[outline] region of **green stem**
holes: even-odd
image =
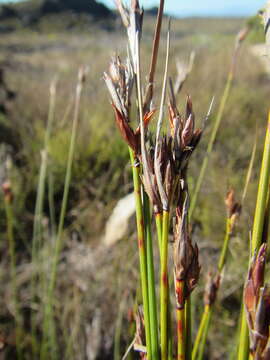
[[[167,269],[168,255],[168,243],[169,221],[169,211],[163,210],[163,227],[162,236],[161,259],[161,273],[160,296],[160,321],[161,343],[161,360],[167,360],[168,352],[168,273]]]
[[[143,199],[144,213],[146,236],[146,251],[147,265],[148,287],[149,308],[150,326],[151,342],[152,352],[152,356],[154,360],[159,360],[159,349],[158,332],[157,309],[157,305],[155,287],[154,263],[153,250],[152,238],[151,227],[151,213],[149,203],[149,199],[146,193],[143,191]]]
[[[129,148],[130,158],[132,168],[134,188],[135,199],[136,213],[137,226],[138,240],[139,256],[140,264],[140,272],[142,292],[143,302],[144,315],[145,327],[146,339],[147,355],[147,359],[152,359],[151,342],[150,324],[149,309],[148,292],[147,269],[147,263],[145,243],[143,210],[141,195],[140,167],[136,164],[134,155],[132,149]]]
[[[186,343],[185,334],[186,330],[185,321],[185,305],[181,308],[177,308],[176,312],[177,314],[177,359],[180,360],[186,360]],[[176,281],[176,293],[179,294],[184,292],[184,281]]]
[[[241,322],[240,335],[238,347],[238,355],[237,359],[240,360],[244,360],[248,359],[249,355],[249,345],[248,330],[248,326],[247,324],[245,311],[243,311],[242,314]]]
[[[227,255],[228,248],[231,232],[231,220],[228,216],[226,223],[226,231],[223,243],[223,245],[219,260],[218,267],[218,271],[220,274],[225,264]]]
[[[218,111],[208,144],[206,154],[203,161],[197,181],[195,187],[191,201],[189,212],[189,218],[191,219],[196,206],[198,195],[200,191],[205,174],[208,164],[209,160],[216,138],[217,134],[223,115],[224,111],[228,98],[232,84],[233,76],[233,72],[230,70],[227,80],[225,88],[223,93]]]
[[[192,360],[197,360],[197,356],[201,342],[202,337],[205,330],[205,326],[207,318],[207,315],[209,311],[209,305],[205,305],[204,307],[204,311],[202,316],[197,334],[194,344],[192,354]]]
[[[264,148],[263,156],[260,175],[258,190],[256,206],[253,226],[252,239],[252,243],[251,254],[258,250],[261,244],[263,231],[265,214],[267,202],[267,195],[269,186],[270,172],[270,111],[268,117],[268,122],[266,130],[266,134]]]
[[[251,257],[258,250],[262,242],[263,233],[265,216],[267,205],[267,194],[269,185],[270,173],[270,111],[268,115],[268,120],[262,161],[258,189],[256,206],[254,218],[252,235],[251,248]],[[242,315],[240,337],[239,341],[238,350],[238,360],[244,360],[248,359],[249,348],[248,328],[246,320],[245,311],[243,311]]]
[[[212,307],[208,307],[208,311],[206,313],[205,324],[202,338],[199,350],[199,354],[197,360],[202,360],[204,354],[206,341],[208,333],[210,323],[212,312]]]
[[[161,254],[162,235],[162,213],[157,213],[156,215],[155,213],[156,228],[157,230],[158,242],[160,254]]]
[[[186,360],[191,360],[192,352],[192,315],[191,310],[192,305],[191,301],[192,301],[191,297],[191,293],[185,303],[185,309],[186,327],[185,326],[186,334]]]
[[[47,293],[47,300],[45,306],[45,313],[44,328],[45,338],[43,341],[41,352],[41,360],[45,359],[47,356],[47,351],[46,336],[48,336],[51,350],[51,354],[53,359],[57,358],[58,349],[57,349],[55,329],[53,314],[53,298],[55,287],[60,254],[63,246],[63,240],[62,236],[67,207],[69,192],[71,179],[73,162],[75,150],[77,132],[79,121],[79,111],[84,75],[84,70],[80,68],[78,76],[78,82],[76,88],[74,115],[72,124],[71,135],[65,179],[64,189],[61,207],[60,216],[55,243],[54,251],[52,259],[51,269]]]

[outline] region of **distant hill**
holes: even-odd
[[[114,18],[115,14],[104,5],[94,0],[47,0],[39,1],[29,0],[27,1],[19,2],[15,4],[3,4],[0,8],[0,31],[5,28],[9,30],[10,26],[6,22],[14,24],[14,20],[21,23],[26,26],[36,24],[38,23],[49,15],[57,15],[64,14],[83,16],[92,20],[104,20]]]
[[[45,0],[42,5],[40,10],[42,14],[55,13],[64,11],[69,10],[73,11],[75,13],[88,13],[95,17],[102,18],[111,17],[112,13],[106,6],[93,0]]]

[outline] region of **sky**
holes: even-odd
[[[249,16],[255,14],[266,2],[266,0],[203,0],[205,1],[197,0],[165,0],[165,11],[171,15],[180,16]],[[155,0],[140,0],[140,2],[145,8],[157,5],[159,1]],[[114,7],[114,0],[97,0],[110,7]],[[7,0],[0,0],[0,3],[7,2]],[[17,1],[15,0],[8,0],[11,1]]]
[[[203,0],[205,1],[197,0],[165,0],[165,11],[173,15],[182,16],[205,16],[209,15],[214,16],[249,16],[256,13],[266,2],[266,0]],[[154,6],[158,4],[158,1],[150,0],[141,0],[140,2],[145,8],[149,6]],[[104,3],[108,6],[113,7],[114,1],[112,0],[98,0]]]

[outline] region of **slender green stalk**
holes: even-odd
[[[178,308],[176,309],[177,319],[177,360],[186,360],[186,350],[185,327],[186,329],[185,322],[185,306],[182,307],[184,308]],[[184,293],[184,281],[176,281],[176,292],[177,294]]]
[[[161,253],[162,236],[162,213],[158,213],[154,215],[156,216],[155,217],[157,233],[159,249],[160,253]]]
[[[168,352],[168,271],[167,267],[168,257],[168,243],[169,221],[169,211],[163,211],[163,227],[162,236],[161,259],[161,273],[160,296],[160,323],[161,345],[161,360],[167,360]]]
[[[48,115],[47,123],[44,140],[44,147],[41,153],[41,164],[40,168],[38,185],[37,190],[37,194],[35,207],[34,224],[33,229],[32,252],[32,262],[34,265],[34,271],[31,280],[31,298],[33,299],[35,295],[37,283],[37,275],[36,271],[39,267],[41,259],[39,258],[40,254],[40,250],[42,238],[42,219],[44,203],[45,186],[48,161],[48,149],[54,117],[55,110],[56,94],[56,84],[53,80],[50,87],[50,99]],[[37,356],[36,340],[37,334],[37,326],[34,314],[31,314],[31,336],[33,341],[32,345],[35,356]]]
[[[49,205],[50,219],[52,236],[55,236],[56,228],[56,218],[55,213],[54,194],[54,181],[53,174],[50,172],[49,171],[48,178],[48,199]]]
[[[223,243],[222,249],[219,260],[218,265],[218,272],[221,273],[225,264],[227,255],[228,247],[231,234],[231,220],[228,216],[227,218],[226,225],[226,231]]]
[[[199,350],[199,354],[197,360],[202,360],[203,358],[205,347],[208,331],[210,323],[212,312],[212,307],[210,307],[206,313],[204,329],[202,338]]]
[[[83,81],[84,74],[82,68],[79,72],[79,78],[76,90],[76,97],[75,102],[74,115],[72,125],[70,144],[67,165],[63,197],[61,207],[60,217],[59,221],[56,241],[53,260],[52,267],[50,283],[49,288],[49,294],[52,295],[55,285],[57,271],[57,267],[60,253],[62,249],[63,244],[62,237],[64,222],[65,217],[67,208],[67,204],[72,172],[72,168],[75,150],[77,132],[79,120],[79,111],[81,96]]]
[[[269,186],[270,172],[270,111],[268,117],[268,122],[266,130],[266,135],[262,162],[259,182],[257,198],[255,213],[253,226],[251,254],[258,250],[261,244],[263,231],[265,211],[266,211],[267,199],[267,195]]]
[[[191,201],[189,212],[189,218],[191,219],[197,203],[197,200],[201,187],[205,174],[208,164],[210,155],[212,152],[213,148],[220,125],[228,98],[231,89],[233,78],[233,71],[230,71],[227,80],[226,84],[221,100],[217,115],[215,120],[210,139],[208,143],[206,154],[203,160],[202,167],[201,165],[200,171],[195,187]]]
[[[152,356],[154,360],[159,359],[159,341],[158,332],[157,309],[157,305],[155,287],[154,261],[153,254],[153,249],[151,227],[151,216],[150,212],[149,199],[146,193],[143,191],[143,197],[144,217],[145,221],[146,241],[146,250],[147,266],[148,288],[149,307],[150,329],[151,338]]]
[[[192,354],[192,310],[192,302],[191,295],[193,294],[190,294],[185,304],[185,313],[186,325],[185,329],[186,333],[185,337],[186,341],[186,360],[191,360]]]
[[[254,218],[252,235],[251,248],[251,256],[258,250],[261,244],[262,240],[264,225],[265,215],[267,204],[267,194],[269,185],[270,173],[270,111],[268,117],[268,121],[266,129],[266,133],[263,156],[259,181],[258,189],[256,206]],[[245,311],[242,312],[241,328],[238,349],[238,360],[244,360],[248,359],[248,348],[249,344],[248,331],[248,327],[246,322]]]
[[[148,359],[152,359],[150,325],[150,324],[148,293],[147,268],[147,263],[145,243],[144,224],[143,211],[141,195],[141,189],[140,168],[137,164],[132,150],[129,147],[130,159],[132,166],[133,179],[134,187],[135,200],[136,212],[137,228],[138,238],[139,258],[140,262],[140,272],[142,292],[143,302],[144,315],[145,327],[146,338],[147,356]]]
[[[54,345],[52,351],[53,358],[57,357],[57,353],[55,339],[55,329],[54,329],[52,309],[53,305],[53,296],[55,287],[58,264],[60,254],[62,249],[63,243],[62,235],[67,206],[72,170],[75,148],[77,132],[79,120],[79,109],[81,96],[85,73],[84,69],[79,69],[78,81],[76,91],[74,114],[72,125],[70,144],[68,156],[66,173],[63,196],[61,207],[60,216],[52,261],[51,270],[47,294],[47,301],[45,307],[45,318],[44,331],[45,335],[48,334],[49,342]],[[41,359],[45,359],[47,356],[47,349],[46,340],[44,338],[41,353]]]
[[[209,305],[206,305],[204,308],[203,314],[201,320],[196,338],[194,344],[192,352],[192,360],[196,360],[197,359],[197,355],[199,351],[200,343],[201,345],[201,340],[205,331],[205,326],[209,310]]]
[[[37,192],[37,196],[35,210],[34,225],[33,234],[32,257],[36,260],[37,253],[41,244],[42,230],[42,218],[44,199],[45,187],[47,166],[48,160],[48,149],[54,117],[55,110],[56,92],[56,85],[54,80],[50,87],[50,100],[48,116],[47,125],[45,133],[44,144],[44,149],[41,153],[41,164],[39,176],[39,180]]]
[[[171,309],[170,292],[168,295],[168,360],[173,360],[173,347],[174,343],[173,340],[174,336],[173,335],[174,333],[172,327],[172,322]],[[170,281],[169,283],[169,289],[170,287]]]

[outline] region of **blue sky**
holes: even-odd
[[[266,0],[203,0],[205,1],[197,0],[165,0],[166,12],[180,16],[201,15],[201,16],[208,15],[230,16],[249,15],[256,13],[258,9],[262,7],[266,2]],[[157,5],[159,1],[149,0],[141,0],[140,3],[145,7]],[[108,6],[113,7],[114,1],[112,0],[98,0],[104,3]]]
[[[205,1],[197,0],[165,0],[166,12],[174,15],[181,16],[205,16],[209,15],[216,16],[249,16],[257,12],[257,10],[265,4],[266,0],[203,0]],[[150,6],[158,5],[158,1],[152,0],[140,0],[141,4],[146,8]],[[110,7],[114,7],[114,0],[98,0],[103,3]],[[7,2],[7,0],[0,0],[0,3]]]

